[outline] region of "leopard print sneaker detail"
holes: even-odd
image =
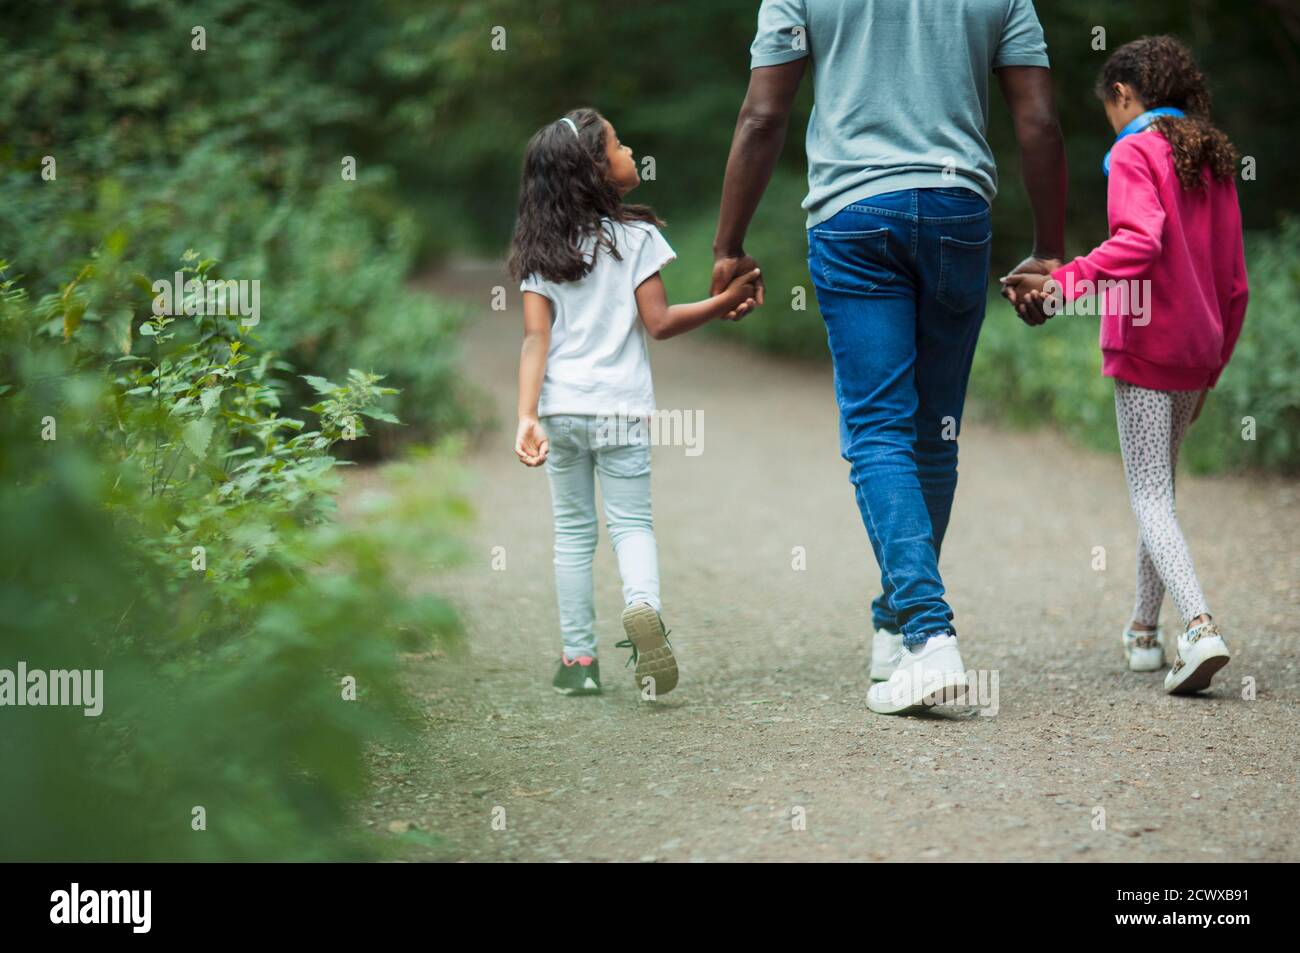
[[[1175,661],[1165,680],[1165,690],[1172,694],[1191,694],[1208,688],[1213,677],[1231,658],[1221,631],[1215,622],[1206,622],[1179,636]]]

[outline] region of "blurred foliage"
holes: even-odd
[[[395,87],[373,71],[402,30],[401,18],[378,17],[351,3],[172,3],[161,0],[114,3],[74,2],[54,7],[34,5],[12,11],[0,43],[6,69],[0,84],[0,127],[8,131],[0,156],[0,250],[36,295],[50,291],[66,267],[111,234],[130,235],[130,255],[150,278],[163,277],[186,248],[199,247],[220,261],[224,275],[261,282],[262,300],[276,316],[256,329],[261,340],[303,368],[334,377],[353,367],[384,373],[401,394],[395,410],[418,436],[436,436],[477,422],[455,371],[461,310],[404,287],[431,224],[420,221],[399,191],[392,160],[406,158],[407,131],[390,125],[384,107]],[[311,402],[311,390],[298,386],[287,397],[295,405]],[[347,156],[356,160],[356,180],[343,179]],[[195,26],[203,26],[205,50],[193,50]],[[42,176],[47,155],[55,161],[53,181]],[[394,433],[381,427],[383,445],[392,445]]]
[[[5,708],[0,754],[9,776],[0,789],[0,856],[9,859],[332,859],[376,856],[378,843],[358,833],[351,807],[366,792],[374,745],[395,739],[416,716],[397,687],[397,650],[455,643],[456,620],[447,603],[408,584],[457,558],[457,532],[469,514],[457,487],[455,443],[386,469],[382,489],[353,494],[358,517],[344,526],[333,519],[340,459],[407,433],[438,441],[477,420],[457,370],[460,311],[405,287],[430,227],[401,193],[396,168],[408,141],[386,109],[404,82],[377,65],[403,28],[401,18],[346,4],[128,1],[6,6],[0,40],[0,255],[11,260],[0,283],[0,517],[7,545],[0,559],[0,668],[104,670],[105,712],[90,719],[78,708]],[[243,329],[237,315],[152,315],[152,283],[180,270],[186,277],[260,282],[261,320]],[[192,809],[206,809],[206,831],[191,830]],[[357,701],[344,700],[344,677],[356,678]],[[206,29],[206,51],[192,48],[196,24]],[[357,159],[356,181],[343,178],[345,157]]]
[[[440,598],[408,592],[405,576],[456,558],[453,531],[467,516],[445,461],[399,464],[387,470],[388,493],[366,500],[364,513],[345,527],[331,519],[339,442],[366,436],[365,420],[389,418],[377,403],[387,390],[373,374],[353,370],[342,385],[311,375],[313,425],[282,412],[293,370],[225,315],[151,315],[152,295],[132,263],[108,248],[90,258],[60,290],[32,301],[12,278],[0,283],[0,515],[7,539],[0,561],[0,642],[3,668],[103,670],[103,714],[87,718],[80,707],[5,708],[0,753],[8,777],[0,789],[0,857],[7,859],[151,860],[322,859],[375,856],[380,848],[357,835],[349,810],[367,784],[366,751],[375,741],[397,737],[414,717],[397,685],[397,650],[455,639],[456,617]],[[213,277],[212,262],[189,252],[181,262],[187,279]],[[193,808],[206,811],[206,830],[191,829]],[[355,678],[356,701],[344,699],[344,678]]]
[[[604,0],[481,0],[473,3],[383,3],[381,9],[407,16],[397,44],[382,56],[382,71],[389,79],[401,74],[411,95],[390,108],[390,120],[407,125],[416,162],[398,168],[425,183],[447,211],[444,234],[497,254],[510,238],[523,145],[536,129],[579,104],[603,111],[638,157],[654,156],[657,176],[637,190],[636,200],[649,202],[675,227],[715,214],[727,150],[748,79],[748,50],[755,28],[758,0],[717,0],[708,4],[610,4]],[[1109,51],[1142,34],[1168,32],[1182,37],[1196,52],[1216,94],[1216,119],[1258,165],[1259,179],[1242,187],[1248,228],[1272,228],[1277,208],[1300,208],[1300,182],[1286,124],[1277,120],[1294,108],[1292,91],[1300,79],[1300,10],[1284,0],[1247,4],[1208,0],[1179,4],[1136,4],[1119,0],[1057,0],[1035,4],[1046,33],[1070,160],[1072,244],[1089,247],[1105,229],[1105,182],[1099,164],[1113,137],[1092,88]],[[998,160],[1002,193],[995,209],[996,261],[1014,265],[1029,247],[1031,231],[1013,129],[993,82],[988,135]],[[802,228],[801,187],[770,194],[759,211],[751,251],[757,255],[772,235]],[[796,103],[781,169],[797,181],[806,174],[802,135],[813,98],[809,76]],[[504,27],[505,50],[492,49],[494,25]],[[1105,27],[1106,50],[1093,50],[1095,27]]]

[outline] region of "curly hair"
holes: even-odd
[[[1203,171],[1206,167],[1216,179],[1223,180],[1235,175],[1239,154],[1226,135],[1213,124],[1210,117],[1211,98],[1206,79],[1186,46],[1172,36],[1146,36],[1117,48],[1102,68],[1096,87],[1097,96],[1106,101],[1114,98],[1114,83],[1124,83],[1132,88],[1147,110],[1169,105],[1182,110],[1186,117],[1161,116],[1151,124],[1172,146],[1176,173],[1184,190],[1198,188],[1203,184]]]
[[[534,273],[552,282],[579,281],[591,271],[595,257],[603,247],[621,261],[614,233],[604,225],[605,218],[617,222],[641,221],[659,225],[664,224],[648,206],[625,204],[610,179],[603,117],[593,108],[578,108],[565,115],[576,127],[578,134],[560,119],[535,132],[525,149],[517,219],[508,262],[509,274],[517,282]],[[592,255],[583,255],[582,243],[595,233],[597,243]]]

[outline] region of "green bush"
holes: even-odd
[[[284,221],[283,232],[267,251],[269,269],[279,280],[266,294],[288,318],[260,329],[263,336],[294,363],[324,376],[339,376],[351,367],[382,370],[387,380],[401,391],[395,403],[395,412],[420,436],[444,434],[484,423],[458,374],[460,355],[458,336],[467,313],[462,305],[436,302],[427,292],[408,289],[405,281],[413,266],[419,231],[410,217],[396,216],[382,234],[369,219],[357,216],[351,183],[339,183],[320,188],[306,208]],[[389,450],[400,431],[385,427],[378,435]]]
[[[396,37],[418,12],[394,2],[377,11],[348,4],[137,1],[126,5],[74,4],[14,9],[1,38],[0,255],[14,263],[0,290],[0,515],[7,537],[0,565],[0,669],[103,669],[106,708],[96,719],[65,708],[6,708],[0,755],[8,779],[0,788],[0,857],[36,859],[316,859],[374,855],[376,848],[349,824],[349,804],[366,790],[365,747],[400,732],[409,713],[396,684],[396,648],[454,638],[455,618],[440,598],[409,594],[404,579],[455,557],[454,529],[466,516],[450,463],[456,448],[386,469],[383,496],[364,495],[365,512],[345,529],[332,520],[339,457],[403,433],[442,439],[470,422],[455,373],[460,312],[406,288],[422,232],[392,170],[429,147],[411,135]],[[186,275],[260,282],[262,321],[248,329],[222,316],[149,317],[152,282],[172,278],[179,260]],[[356,678],[358,702],[342,700],[343,677]],[[207,809],[207,831],[190,829],[195,806]],[[343,179],[343,157],[356,158],[356,180]],[[195,26],[206,29],[207,50],[191,46]]]
[[[406,429],[380,427],[382,444],[390,448],[399,432],[432,439],[476,423],[455,376],[461,310],[406,288],[425,231],[396,186],[391,160],[407,153],[376,154],[373,146],[408,141],[385,127],[379,99],[388,72],[361,58],[395,42],[401,10],[375,18],[349,4],[333,4],[325,23],[316,9],[283,3],[254,6],[229,1],[197,6],[144,0],[112,13],[93,8],[49,10],[38,24],[17,25],[0,40],[5,66],[0,124],[13,132],[0,156],[0,255],[10,260],[34,296],[53,292],[69,261],[80,260],[104,235],[123,234],[139,270],[151,280],[170,276],[170,267],[188,248],[203,248],[229,277],[260,281],[265,303],[276,317],[254,332],[305,371],[334,377],[353,367],[384,374],[401,393],[391,401]],[[294,388],[283,397],[294,408],[312,402],[310,389]],[[191,49],[191,31],[199,23],[207,29],[207,50]],[[344,156],[356,160],[356,180],[344,179]]]
[[[149,316],[151,299],[117,242],[110,242],[55,293],[33,302],[9,279],[0,284],[0,512],[7,539],[0,560],[0,668],[103,671],[103,713],[87,718],[79,707],[6,707],[0,754],[7,780],[0,788],[0,856],[5,859],[156,860],[332,859],[374,856],[380,848],[356,833],[349,806],[367,790],[366,749],[373,741],[398,737],[411,714],[397,685],[397,648],[455,639],[456,617],[436,595],[412,595],[402,582],[411,569],[455,559],[452,529],[467,516],[442,459],[394,466],[387,471],[389,491],[346,528],[331,519],[339,442],[366,435],[365,420],[388,417],[376,404],[386,390],[373,375],[353,370],[341,386],[312,376],[314,426],[282,412],[292,370],[225,315]],[[182,261],[186,278],[214,276],[213,264],[191,253]],[[345,678],[355,679],[357,700],[344,699]],[[196,807],[204,810],[206,830],[194,830]]]

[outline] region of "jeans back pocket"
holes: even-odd
[[[613,477],[634,478],[649,474],[651,466],[651,448],[649,439],[640,438],[624,443],[610,443],[600,448],[596,453],[596,467],[602,472]]]
[[[849,231],[815,228],[810,233],[810,256],[814,263],[813,275],[815,281],[819,275],[825,287],[836,291],[860,294],[867,294],[893,277],[888,255],[889,227],[884,226],[872,229]]]
[[[946,236],[940,238],[940,273],[935,299],[945,307],[953,311],[964,311],[972,309],[983,301],[987,295],[989,262],[992,238],[991,233],[981,240],[968,241]]]

